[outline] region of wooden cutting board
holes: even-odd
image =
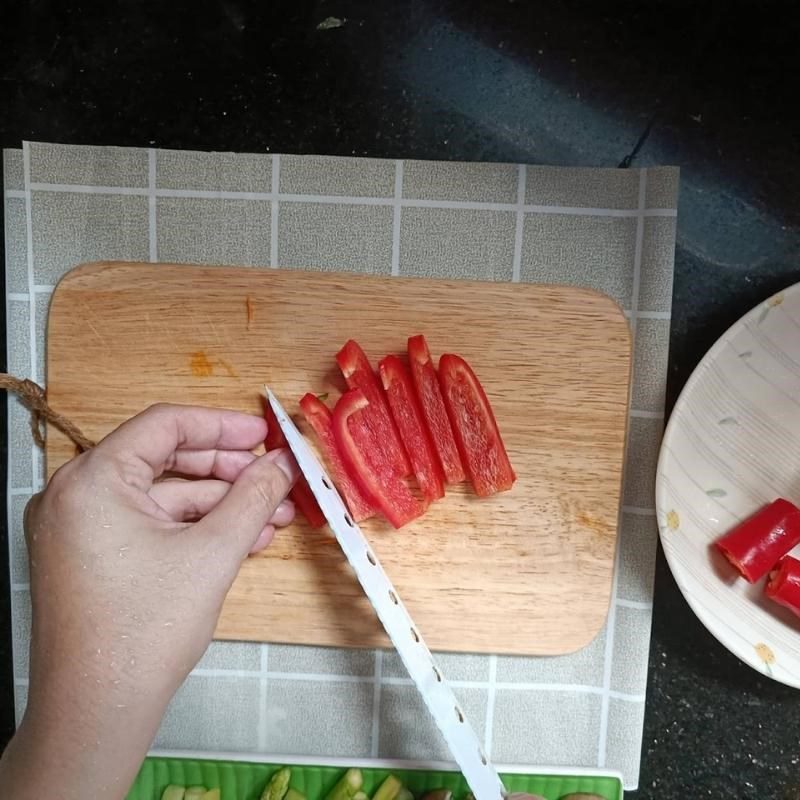
[[[81,266],[67,275],[54,292],[48,327],[48,396],[53,407],[74,421],[95,440],[156,401],[212,405],[260,413],[262,385],[267,382],[291,414],[305,391],[328,392],[332,403],[343,388],[333,355],[348,338],[357,338],[374,362],[386,353],[403,353],[408,335],[425,332],[435,357],[446,351],[460,353],[475,367],[493,406],[519,480],[512,491],[481,501],[465,486],[454,488],[420,520],[397,532],[378,520],[364,524],[365,531],[431,647],[436,650],[512,654],[561,654],[586,646],[603,625],[609,604],[617,529],[629,389],[631,347],[628,325],[620,309],[604,295],[574,287],[370,277],[318,272],[148,264],[101,263]],[[313,532],[299,524],[280,533],[272,547],[245,562],[221,612],[216,638],[343,646],[383,646],[389,643],[329,531]],[[57,431],[48,432],[47,461],[49,474],[74,454],[74,447]]]

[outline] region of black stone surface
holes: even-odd
[[[33,0],[2,4],[0,32],[0,145],[19,146],[21,140],[168,147],[618,166],[652,122],[652,126],[632,165],[677,164],[683,168],[668,389],[670,407],[697,361],[722,332],[753,305],[800,278],[800,157],[796,86],[798,26],[788,4],[703,3],[597,4],[558,2],[416,0],[412,2],[333,0],[260,3],[241,0],[184,3]],[[800,695],[741,664],[709,635],[689,610],[659,553],[641,783],[637,798],[733,797],[800,798]],[[10,736],[13,714],[6,564],[0,566],[0,740]],[[341,27],[319,30],[318,24],[331,16],[345,21]]]

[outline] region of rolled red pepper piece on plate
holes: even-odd
[[[776,602],[784,606],[800,616],[800,560],[786,555],[771,573],[766,588],[766,595]]]
[[[305,478],[301,475],[290,492],[289,498],[294,503],[296,508],[307,521],[311,528],[316,529],[323,527],[327,521],[316,500]],[[268,426],[267,436],[265,442],[265,448],[269,450],[288,448],[288,443],[279,424],[270,404],[265,401],[264,408],[265,419]]]
[[[474,372],[465,360],[459,356],[445,353],[439,360],[439,379],[446,408],[451,422],[462,461],[477,494],[483,497],[511,489],[516,477],[498,428],[492,408],[483,388]]]
[[[377,508],[367,497],[345,467],[337,447],[333,427],[333,415],[327,405],[314,394],[308,393],[301,399],[299,404],[306,420],[314,430],[333,474],[333,478],[345,501],[354,520],[360,522],[375,515]]]
[[[408,338],[408,355],[411,372],[417,395],[439,459],[442,466],[447,484],[453,485],[463,482],[466,477],[444,401],[436,370],[432,361],[429,349],[424,335],[416,335]]]
[[[359,423],[364,411],[369,404],[364,394],[359,388],[348,392],[339,399],[333,413],[333,427],[337,445],[345,466],[367,495],[378,507],[393,527],[399,528],[422,514],[423,507],[395,471],[396,466],[387,450],[375,446],[373,441],[366,435],[366,429]]]
[[[335,356],[349,389],[361,389],[368,404],[360,415],[373,440],[374,446],[383,448],[388,452],[394,467],[394,474],[404,477],[412,474],[410,462],[392,417],[386,400],[377,377],[365,353],[358,343],[351,339],[344,346]]]
[[[753,584],[766,575],[793,547],[800,543],[800,509],[786,499],[779,498],[761,509],[716,541],[716,546],[745,579]]]
[[[416,479],[425,500],[431,502],[444,497],[444,474],[419,403],[409,370],[397,355],[389,355],[379,362],[379,374],[391,412],[409,456]]]

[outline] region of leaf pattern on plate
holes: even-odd
[[[706,490],[706,494],[710,497],[715,498],[719,498],[726,497],[727,493],[724,489],[718,488],[713,488]]]
[[[718,422],[719,425],[739,425],[738,420],[734,417],[731,416],[720,419]]]
[[[759,316],[758,321],[759,324],[764,321],[772,309],[782,304],[784,299],[784,293],[780,292],[767,300]]]
[[[680,526],[680,518],[677,512],[673,509],[666,513],[666,527],[671,531],[676,531]]]
[[[757,655],[764,665],[765,672],[770,676],[772,676],[772,666],[776,661],[775,655],[771,648],[765,643],[761,642],[754,646]]]

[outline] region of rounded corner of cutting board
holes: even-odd
[[[130,262],[112,261],[95,261],[91,262],[83,262],[73,267],[61,277],[54,289],[51,304],[57,301],[61,292],[65,289],[71,288],[71,284],[78,282],[87,277],[96,275],[97,273],[104,272],[123,266],[129,266]]]
[[[582,295],[592,299],[592,304],[597,306],[608,314],[608,316],[624,327],[630,347],[632,344],[632,337],[629,324],[623,308],[620,303],[607,294],[597,289],[586,287],[565,287],[578,296]]]
[[[602,612],[597,614],[595,618],[583,628],[573,638],[563,637],[561,645],[553,655],[566,656],[575,654],[585,649],[595,642],[603,631],[607,623],[610,610],[611,598],[611,584],[613,576],[608,581],[609,589],[607,601]]]

